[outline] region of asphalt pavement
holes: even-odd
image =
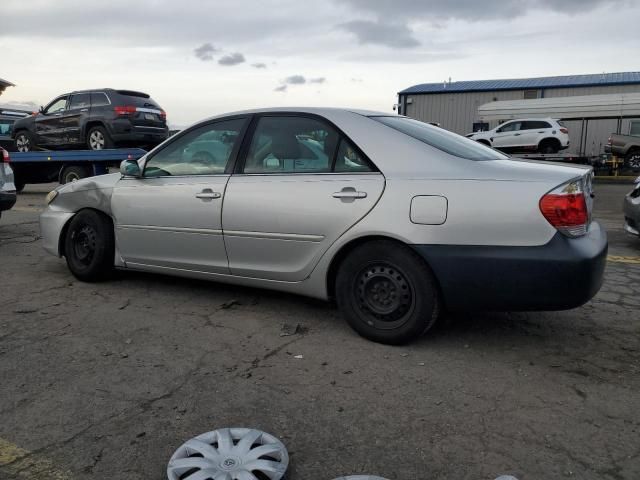
[[[104,284],[79,283],[68,271],[64,261],[45,254],[39,241],[38,215],[50,186],[27,186],[13,211],[5,212],[0,220],[0,479],[164,479],[167,462],[174,450],[193,435],[223,427],[253,427],[269,432],[283,440],[291,455],[288,480],[328,480],[347,474],[373,474],[393,480],[433,479],[482,480],[509,473],[521,480],[561,479],[638,480],[640,474],[640,241],[622,232],[621,202],[629,184],[596,186],[595,216],[609,230],[610,258],[602,291],[587,305],[571,311],[553,312],[449,315],[438,331],[406,347],[390,347],[363,340],[351,331],[331,304],[279,293],[155,275],[124,273]]]

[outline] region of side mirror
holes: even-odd
[[[38,113],[44,113],[44,107],[42,106],[40,106],[38,111],[40,112]]]
[[[135,160],[128,159],[122,161],[120,165],[120,172],[123,176],[128,177],[134,177],[138,178],[141,177],[141,171],[138,162]]]

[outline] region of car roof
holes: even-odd
[[[528,117],[526,118],[519,118],[506,120],[504,123],[516,121],[556,121],[558,120],[550,117]]]
[[[319,115],[325,117],[329,117],[336,113],[347,112],[369,117],[374,116],[397,116],[393,113],[351,108],[325,107],[269,107],[267,108],[260,108],[235,111],[209,117],[198,122],[199,123],[215,119],[243,115],[247,115],[265,113],[302,113]]]

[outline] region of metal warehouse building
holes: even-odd
[[[474,123],[478,122],[478,107],[490,102],[499,101],[626,93],[640,93],[640,72],[624,72],[622,73],[611,73],[515,79],[446,82],[415,85],[399,92],[399,112],[408,116],[426,122],[437,122],[445,129],[461,134],[472,132]]]

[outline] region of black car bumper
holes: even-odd
[[[15,205],[16,201],[16,196],[15,192],[0,192],[0,211],[3,211],[11,209]]]
[[[577,238],[570,238],[558,233],[545,245],[532,247],[484,246],[414,245],[414,249],[427,260],[439,282],[446,306],[450,310],[521,311],[536,310],[562,310],[577,307],[589,301],[598,291],[602,284],[608,247],[606,231],[597,223],[593,222],[587,235]]]

